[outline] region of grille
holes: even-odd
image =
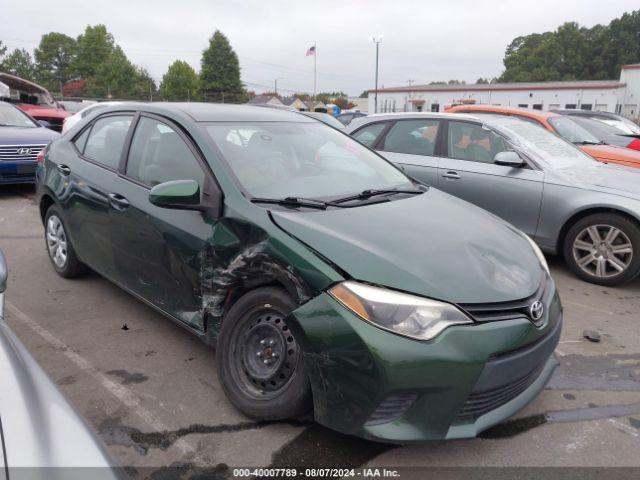
[[[369,418],[366,423],[366,425],[375,425],[387,423],[397,419],[405,413],[417,398],[417,394],[401,393],[390,395],[383,401]]]
[[[529,308],[534,301],[539,300],[547,307],[551,301],[550,297],[553,291],[551,278],[547,275],[543,274],[537,291],[532,295],[524,299],[507,302],[501,302],[481,304],[464,304],[458,305],[478,322],[490,322],[525,317],[529,318],[536,326],[540,326],[544,321],[544,317],[537,323],[530,318],[529,313]]]
[[[471,423],[481,416],[507,403],[517,397],[533,384],[540,375],[558,343],[560,337],[562,324],[562,317],[559,313],[554,326],[542,337],[520,348],[492,356],[486,364],[478,380],[466,402],[457,415],[455,423]]]
[[[532,385],[541,373],[543,366],[532,371],[515,381],[489,391],[473,393],[468,397],[467,401],[457,415],[457,419],[459,423],[465,423],[474,421],[481,416],[505,404],[519,395]]]
[[[35,161],[38,153],[46,146],[43,144],[39,144],[35,145],[32,144],[28,145],[0,145],[0,162],[5,161]],[[24,153],[27,149],[29,153]],[[18,153],[22,151],[23,153]]]

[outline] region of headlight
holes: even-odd
[[[434,338],[449,326],[474,323],[471,319],[453,305],[429,299],[350,281],[346,281],[331,288],[329,292],[336,300],[361,318],[379,327],[395,333],[419,340],[429,340]]]
[[[528,240],[532,247],[541,264],[548,274],[550,274],[550,270],[547,262],[545,257],[543,253],[536,243],[527,235],[523,233],[523,234],[527,240]]]

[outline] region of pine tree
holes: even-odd
[[[238,103],[244,101],[245,91],[240,78],[240,68],[238,58],[225,35],[217,29],[209,41],[209,47],[203,51],[201,62],[200,82],[202,99],[211,102],[233,102]]]

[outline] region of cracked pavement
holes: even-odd
[[[561,363],[547,389],[517,416],[474,439],[398,447],[374,443],[329,431],[307,418],[271,423],[257,423],[242,416],[228,403],[218,383],[214,352],[187,332],[96,274],[77,280],[64,280],[55,274],[45,253],[42,228],[31,187],[1,187],[0,192],[0,247],[5,252],[10,269],[6,321],[89,424],[97,431],[115,460],[126,467],[132,478],[160,477],[169,465],[186,474],[195,466],[206,467],[213,475],[230,478],[229,466],[315,466],[320,467],[405,466],[640,466],[640,294],[640,279],[618,289],[587,284],[573,277],[558,259],[549,259],[565,309],[565,325],[557,354]],[[593,343],[581,337],[586,329],[601,333],[601,343]]]

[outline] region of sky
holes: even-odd
[[[198,71],[202,51],[215,30],[220,30],[228,37],[239,58],[242,79],[248,89],[258,92],[272,90],[276,80],[281,94],[313,91],[314,57],[304,55],[310,46],[317,44],[317,91],[343,91],[350,95],[358,95],[364,90],[373,88],[375,76],[375,48],[371,35],[384,35],[380,47],[379,84],[386,87],[426,83],[439,80],[459,79],[472,83],[480,77],[493,78],[503,71],[502,61],[506,47],[517,36],[553,30],[564,22],[575,21],[589,28],[597,23],[606,24],[623,13],[638,8],[638,0],[445,0],[340,0],[182,0],[58,0],[53,4],[48,0],[8,0],[3,3],[0,25],[0,39],[10,48],[34,49],[45,32],[56,31],[75,37],[83,31],[86,25],[104,24],[132,61],[148,70],[158,83],[170,64],[177,59],[186,60]]]

